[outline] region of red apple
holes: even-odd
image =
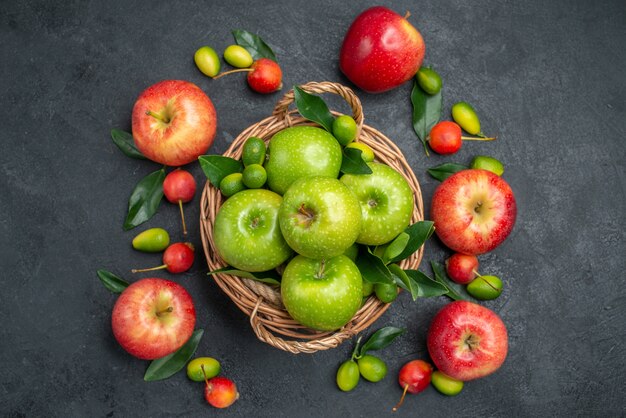
[[[140,94],[134,106],[132,114],[132,131],[136,147],[142,153],[150,160],[169,166],[180,166],[196,160],[199,156],[204,154],[212,144],[216,132],[217,118],[214,106],[208,96],[196,85],[187,81],[175,80],[165,80],[150,86]]]
[[[422,64],[425,52],[425,45],[421,34],[410,24],[408,20],[390,9],[380,6],[367,9],[354,20],[345,37],[340,52],[340,70],[356,85],[369,93],[379,93],[395,88],[412,78],[417,72]]]
[[[436,367],[445,374],[457,380],[467,381],[486,376],[496,371],[502,364],[506,357],[508,349],[508,339],[506,327],[498,315],[489,309],[477,304],[466,301],[456,301],[448,304],[435,315],[427,334],[427,345],[429,353]]]
[[[119,343],[127,352],[136,357],[150,360],[163,357],[176,351],[191,337],[195,326],[196,315],[194,305],[190,295],[182,286],[172,281],[156,278],[146,278],[133,283],[124,290],[115,304],[112,315],[112,327],[114,336]]]
[[[480,254],[493,250],[505,240],[512,230],[515,223],[517,209],[513,192],[506,181],[490,171],[477,169],[470,169],[458,172],[448,178],[440,184],[433,195],[430,214],[435,226],[435,231],[442,242],[451,249],[457,252],[472,255]]]

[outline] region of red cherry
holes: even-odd
[[[239,397],[236,385],[233,381],[225,377],[218,376],[208,380],[205,379],[206,384],[205,389],[205,400],[211,405],[217,408],[226,408],[233,404]]]
[[[407,363],[399,370],[398,381],[403,390],[402,396],[399,402],[392,410],[397,411],[402,404],[407,392],[414,394],[420,393],[427,388],[430,383],[433,370],[433,367],[425,361],[421,360],[414,360]]]
[[[163,264],[159,266],[145,269],[132,269],[132,273],[144,272],[165,269],[169,272],[175,274],[184,272],[190,269],[195,259],[194,246],[190,243],[177,242],[167,247],[163,255]]]
[[[250,88],[259,93],[265,94],[274,92],[282,88],[282,71],[279,65],[273,60],[266,58],[261,58],[255,61],[254,61],[250,68],[236,69],[224,72],[212,78],[217,79],[229,74],[240,72],[248,72],[247,79]]]
[[[473,280],[478,275],[477,271],[479,262],[476,256],[459,253],[455,253],[446,260],[446,268],[448,276],[457,283],[462,284],[467,284]]]
[[[282,88],[282,72],[280,66],[273,60],[265,58],[261,58],[254,62],[251,67],[252,71],[248,73],[247,80],[250,87],[255,91],[259,93],[265,94],[274,92]]]
[[[182,204],[192,200],[196,191],[196,182],[193,176],[187,171],[178,169],[169,173],[164,180],[163,185],[163,191],[165,196],[170,203],[174,203],[179,205],[183,229],[183,234],[187,236],[187,230],[184,216],[184,212]]]
[[[445,155],[448,154],[452,154],[456,152],[461,148],[462,142],[462,131],[459,125],[450,121],[442,121],[433,126],[430,132],[428,143],[432,150],[439,154]]]

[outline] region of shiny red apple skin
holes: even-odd
[[[444,180],[436,189],[432,199],[430,214],[435,226],[435,232],[444,245],[457,252],[472,255],[476,255],[492,251],[506,239],[513,229],[517,213],[517,208],[515,199],[512,189],[504,179],[489,171],[478,169],[468,169],[456,173]]]
[[[467,381],[472,380],[486,376],[498,370],[505,360],[508,350],[508,335],[505,325],[497,314],[486,307],[467,301],[456,301],[448,304],[437,313],[432,321],[427,334],[427,345],[430,356],[437,369],[456,380]]]
[[[195,326],[196,316],[195,308],[191,296],[181,285],[172,281],[158,278],[145,278],[133,283],[122,292],[113,309],[112,318],[112,328],[114,336],[121,346],[129,353],[137,358],[150,360],[163,357],[176,351],[191,337]]]
[[[424,41],[418,30],[410,24],[408,20],[391,10],[381,6],[375,6],[364,11],[354,20],[345,37],[340,52],[340,69],[355,85],[367,92],[374,93],[379,93],[390,90],[404,83],[413,77],[419,69],[424,59],[425,47]]]
[[[137,149],[150,160],[169,166],[181,166],[196,160],[199,156],[204,154],[212,144],[216,133],[217,121],[216,111],[211,100],[199,87],[192,83],[180,80],[164,80],[149,87],[140,94],[134,106],[132,114],[132,132]],[[160,116],[163,120],[149,114],[147,112]]]

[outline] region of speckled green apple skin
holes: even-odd
[[[285,194],[279,212],[279,222],[282,233],[289,246],[302,255],[315,259],[330,258],[341,254],[354,243],[361,230],[361,208],[355,196],[343,183],[336,179],[324,177],[309,177],[296,180]]]
[[[288,312],[295,320],[308,327],[317,330],[328,331],[340,328],[349,322],[361,305],[362,295],[362,278],[357,266],[347,257],[342,255],[323,261],[312,259],[299,255],[289,262],[282,276],[281,291],[282,300]]]
[[[367,164],[372,170],[372,174],[364,175],[345,174],[340,179],[356,196],[361,206],[362,218],[362,231],[355,242],[367,245],[380,245],[391,241],[409,225],[414,206],[413,192],[405,178],[399,172],[384,164],[371,162]]]
[[[213,237],[215,245],[221,258],[230,265],[238,269],[251,272],[257,272],[271,270],[286,261],[293,253],[281,234],[278,222],[278,212],[282,201],[282,197],[271,191],[263,189],[249,189],[237,193],[231,197],[222,205],[217,214],[214,224]]]
[[[282,196],[291,184],[300,177],[319,176],[334,178],[338,177],[342,161],[342,154],[341,147],[335,138],[328,132],[320,128],[309,126],[298,126],[284,129],[273,136],[270,141],[269,148],[269,158],[265,165],[267,173],[267,183],[269,188]]]

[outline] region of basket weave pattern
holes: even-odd
[[[223,274],[211,275],[218,285],[249,318],[252,329],[260,340],[277,348],[293,353],[311,353],[336,347],[344,341],[370,326],[391,306],[381,302],[374,296],[370,296],[348,324],[334,332],[319,332],[304,327],[289,316],[282,303],[279,288],[249,279]],[[377,161],[385,163],[399,172],[406,178],[414,193],[415,203],[411,222],[423,221],[423,202],[419,183],[402,153],[392,141],[375,129],[365,125],[360,101],[351,89],[336,83],[328,82],[311,82],[299,87],[312,94],[332,93],[343,97],[351,107],[353,117],[357,123],[358,133],[357,140],[371,147],[375,153]],[[275,133],[291,126],[316,125],[300,116],[296,110],[288,109],[294,100],[294,93],[291,89],[277,104],[271,116],[247,128],[236,137],[224,156],[240,159],[243,145],[249,137],[254,136],[261,138],[267,143]],[[212,240],[213,224],[216,215],[223,201],[220,191],[207,181],[201,199],[201,236],[205,254],[210,271],[218,269],[227,265],[220,258]],[[417,269],[423,255],[423,247],[410,257],[400,263],[401,268]]]

